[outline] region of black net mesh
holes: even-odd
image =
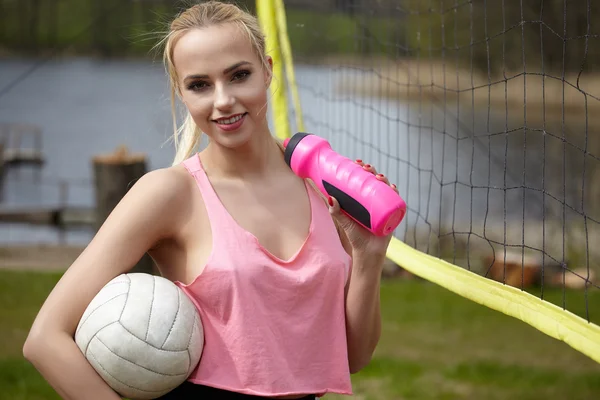
[[[287,25],[293,52],[306,130],[329,138],[334,148],[343,154],[368,161],[397,184],[410,209],[395,235],[409,245],[485,276],[525,290],[597,322],[600,314],[593,307],[593,299],[598,300],[600,253],[594,243],[600,242],[600,120],[594,119],[600,106],[600,81],[595,73],[600,61],[597,39],[592,22],[600,17],[600,7],[589,1],[407,1],[409,0],[286,1]]]

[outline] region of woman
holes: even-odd
[[[187,382],[163,398],[173,398],[296,398],[315,399],[315,395],[330,392],[351,394],[350,376],[368,364],[380,336],[379,287],[383,262],[390,237],[376,237],[340,213],[336,199],[323,200],[312,186],[296,176],[284,162],[281,145],[270,134],[266,118],[267,94],[272,78],[272,59],[266,55],[265,42],[255,18],[232,5],[210,2],[191,7],[174,20],[165,41],[164,58],[172,86],[172,99],[179,97],[189,112],[183,127],[175,132],[177,151],[173,166],[149,172],[136,183],[111,214],[86,249],[62,277],[39,312],[24,347],[24,354],[64,399],[119,399],[95,372],[75,345],[73,337],[78,321],[93,296],[112,278],[129,270],[147,251],[154,259],[162,275],[178,284],[197,305],[205,330],[205,345],[200,363]],[[194,153],[202,131],[210,142],[201,153]],[[366,164],[362,167],[376,174],[375,169]]]

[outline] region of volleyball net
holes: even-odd
[[[286,0],[256,0],[256,10],[267,39],[267,50],[274,60],[274,77],[271,89],[271,113],[275,134],[283,139],[300,130],[328,138],[336,152],[371,163],[397,185],[409,208],[389,247],[387,257],[399,267],[473,301],[516,318],[600,362],[600,136],[600,78],[591,72],[600,62],[598,35],[592,33],[592,20],[600,20],[600,8],[584,0],[545,7],[542,1],[517,2],[388,0]]]

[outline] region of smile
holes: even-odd
[[[235,116],[224,118],[220,118],[213,121],[215,122],[222,125],[230,125],[235,123],[239,121],[244,117],[246,113],[242,113],[244,114],[233,115]]]

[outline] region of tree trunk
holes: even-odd
[[[128,153],[126,148],[122,147],[112,154],[93,157],[93,166],[95,186],[96,208],[95,229],[98,230],[115,207],[121,200],[136,181],[144,175],[147,171],[146,159],[144,155],[133,155]],[[155,266],[149,254],[145,254],[133,268],[130,272],[140,272],[152,274],[156,272]]]

